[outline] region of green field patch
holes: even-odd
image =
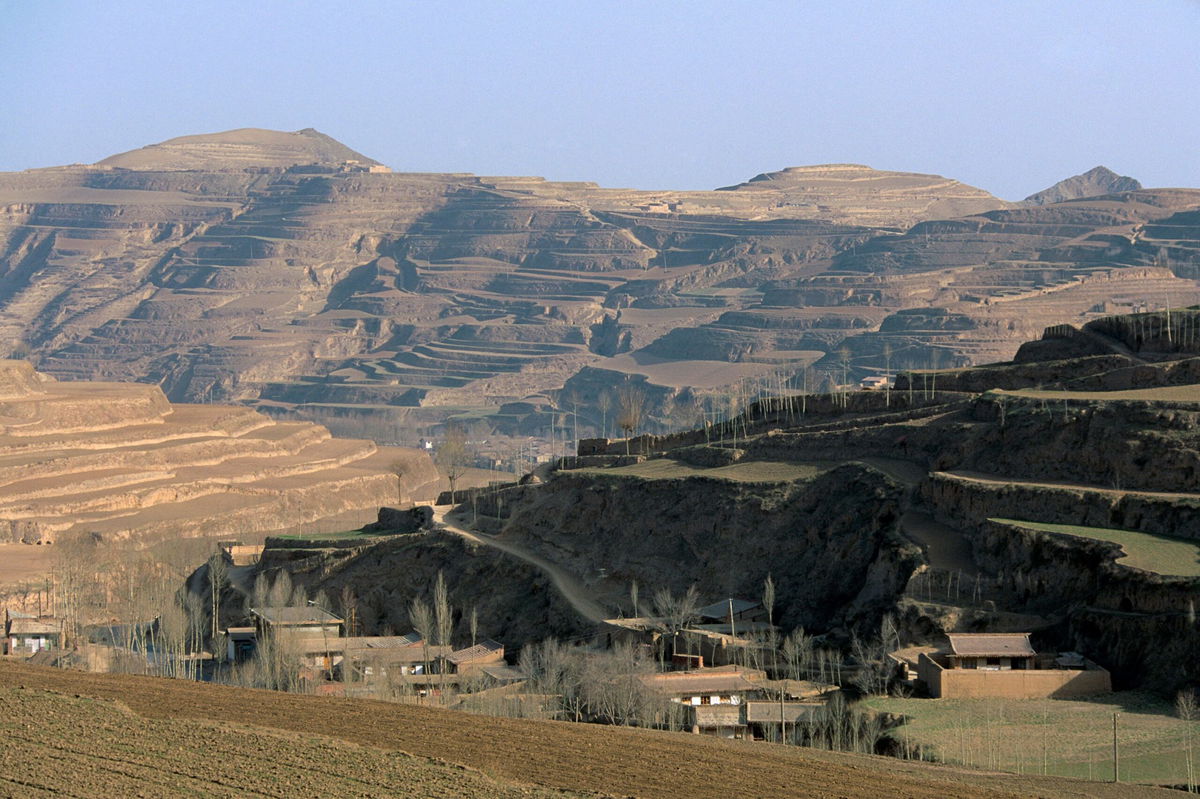
[[[799,463],[766,461],[748,461],[717,467],[703,468],[666,458],[658,458],[625,466],[606,468],[601,467],[581,469],[577,472],[599,475],[614,475],[638,477],[646,479],[672,479],[698,476],[740,482],[769,483],[793,482],[813,479],[833,467],[834,463],[818,462]]]
[[[1116,560],[1120,564],[1167,576],[1200,577],[1200,544],[1194,541],[1135,531],[1026,521],[992,517],[992,522],[1043,532],[1102,541],[1118,544],[1126,554]]]
[[[884,697],[866,700],[874,710],[906,716],[907,722],[891,731],[892,737],[944,762],[1024,774],[1044,774],[1106,780],[1112,777],[1113,713],[1117,713],[1121,781],[1180,785],[1186,778],[1188,723],[1194,745],[1200,748],[1200,721],[1184,722],[1174,715],[1173,703],[1139,692],[1122,692],[1091,700],[921,699]]]
[[[1083,391],[1028,389],[1006,390],[997,389],[989,393],[1045,400],[1098,400],[1121,401],[1200,402],[1200,385],[1183,385],[1108,391]]]
[[[369,532],[359,529],[354,530],[324,533],[296,533],[275,535],[270,537],[287,540],[310,541],[314,542],[327,541],[335,541],[360,538],[366,539],[380,537],[380,532]]]

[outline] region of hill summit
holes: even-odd
[[[354,162],[369,166],[380,163],[349,148],[332,138],[310,127],[293,133],[254,128],[242,128],[223,132],[184,136],[111,156],[100,161],[97,165],[138,170],[219,170],[257,166],[278,167],[318,163],[322,164]]]
[[[1042,205],[1120,192],[1140,190],[1144,187],[1139,181],[1131,177],[1119,175],[1104,166],[1098,166],[1086,172],[1063,180],[1050,187],[1027,197],[1024,202],[1028,204]]]

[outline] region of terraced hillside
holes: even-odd
[[[433,495],[438,475],[426,453],[414,450],[378,447],[371,441],[333,438],[325,428],[306,422],[276,422],[245,407],[212,405],[172,405],[155,385],[50,381],[22,361],[0,361],[0,540],[39,543],[81,532],[108,540],[132,538],[140,543],[162,539],[215,534],[232,535],[278,530],[354,511],[372,513],[379,505],[394,503],[401,488],[413,498]],[[395,463],[406,465],[401,485],[392,470]]]
[[[457,414],[486,415],[508,432],[544,431],[567,383],[590,396],[627,378],[646,381],[663,400],[683,393],[724,394],[743,380],[794,380],[811,364],[840,379],[914,366],[968,364],[1011,357],[1019,343],[1049,324],[1076,322],[1112,310],[1191,302],[1197,298],[1200,191],[1144,190],[1033,207],[1015,206],[951,179],[844,164],[791,168],[716,191],[635,191],[522,177],[394,173],[320,133],[244,130],[175,139],[88,165],[0,175],[0,346],[31,354],[39,369],[62,378],[156,381],[173,401],[238,401],[277,415],[298,415],[391,441]]]
[[[7,709],[0,723],[7,744],[0,752],[0,791],[6,795],[99,797],[120,794],[148,796],[290,796],[314,790],[364,797],[489,796],[756,797],[824,797],[898,795],[910,797],[1116,797],[1129,795],[1129,787],[1062,778],[1003,775],[971,770],[676,733],[559,722],[479,717],[442,709],[355,699],[337,699],[231,688],[181,680],[78,673],[0,662],[0,698]],[[1169,796],[1167,790],[1139,786],[1138,796]]]
[[[592,441],[544,483],[475,494],[463,508],[500,548],[528,553],[580,585],[613,616],[630,614],[629,584],[661,586],[680,593],[694,584],[704,596],[756,596],[769,573],[776,587],[776,622],[841,640],[873,634],[884,616],[894,614],[908,643],[929,644],[948,631],[1033,631],[1042,649],[1083,652],[1112,671],[1114,684],[1167,694],[1200,682],[1194,654],[1200,646],[1195,614],[1200,594],[1200,309],[1101,318],[1081,328],[1054,326],[1009,362],[968,369],[903,373],[895,390],[831,396],[795,396],[762,401],[727,423],[670,435]]]

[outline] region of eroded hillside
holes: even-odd
[[[587,374],[581,387],[610,386],[632,375],[666,398],[689,391],[721,394],[739,382],[789,380],[812,364],[840,377],[928,365],[963,365],[1006,357],[1044,325],[1075,321],[1116,308],[1189,302],[1196,297],[1199,191],[1147,190],[1020,209],[949,178],[841,165],[790,168],[715,192],[635,191],[517,177],[490,178],[463,174],[395,174],[321,134],[246,130],[170,140],[90,165],[0,175],[0,339],[57,377],[157,381],[173,401],[242,401],[278,414],[300,413],[388,441],[457,413],[485,414],[507,431],[543,431],[567,381]]]
[[[418,450],[376,446],[372,441],[332,438],[326,428],[306,422],[279,422],[241,406],[170,404],[158,387],[138,384],[52,381],[21,361],[0,361],[0,540],[40,543],[84,533],[100,541],[129,539],[138,544],[190,536],[252,534],[288,528],[350,512],[368,511],[397,499],[400,490],[416,499],[434,494],[439,477],[428,455]],[[400,463],[404,471],[400,483],[394,471]]]

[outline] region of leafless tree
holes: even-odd
[[[215,648],[220,629],[219,617],[222,592],[228,581],[228,569],[223,553],[218,551],[210,555],[207,564],[211,621],[211,639]]]
[[[402,460],[396,459],[389,464],[389,471],[396,477],[397,483],[397,505],[404,505],[404,478],[408,471],[408,464]]]
[[[630,447],[629,440],[642,423],[647,402],[644,392],[638,387],[627,382],[619,390],[617,399],[618,403],[617,424],[622,430],[626,439],[626,455],[630,454]]]
[[[1185,761],[1187,785],[1187,790],[1192,793],[1196,793],[1198,788],[1195,764],[1194,751],[1195,722],[1200,720],[1200,709],[1195,691],[1189,689],[1178,692],[1175,703],[1176,713],[1185,725]]]
[[[456,483],[465,473],[471,462],[471,457],[466,429],[461,424],[451,423],[447,425],[443,440],[437,451],[435,459],[437,465],[449,481],[451,497],[451,503],[455,502]]]
[[[447,588],[443,572],[439,570],[435,584],[434,594],[435,642],[439,648],[450,646],[453,623],[453,611],[450,605]],[[444,670],[445,662],[440,663]]]
[[[423,661],[425,674],[429,674],[429,642],[433,633],[434,623],[433,614],[428,604],[419,598],[415,598],[410,602],[409,619],[414,629],[421,638],[423,650]]]
[[[608,438],[607,416],[613,407],[613,399],[612,394],[606,390],[600,392],[597,397],[597,407],[601,412],[602,420],[600,437]]]
[[[672,594],[669,588],[658,589],[653,598],[653,606],[660,631],[671,640],[672,654],[676,649],[676,640],[680,632],[690,627],[697,617],[699,607],[697,587],[693,584],[685,593],[677,597]]]

